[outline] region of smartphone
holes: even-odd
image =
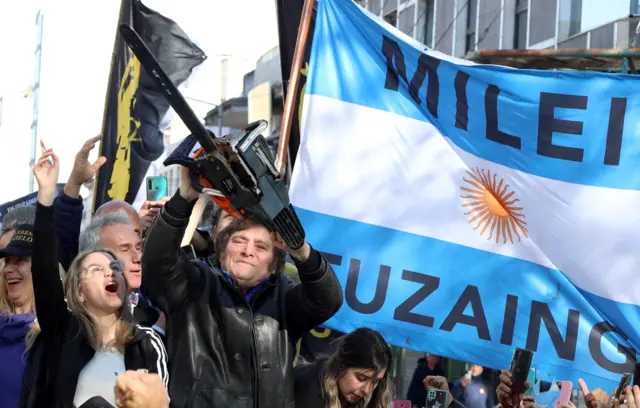
[[[629,373],[625,373],[622,378],[616,390],[616,394],[615,397],[618,400],[621,394],[631,382],[633,376]]]
[[[393,404],[393,408],[411,408],[411,401],[409,400],[395,400]]]
[[[535,352],[526,349],[516,348],[513,355],[510,368],[512,385],[512,389],[517,392],[525,391],[525,383],[529,374],[534,353]]]
[[[536,380],[536,375],[535,368],[531,368],[528,373],[527,380],[528,381],[530,385],[529,389],[525,391],[525,395],[528,396],[532,396],[534,395],[534,391]]]
[[[429,389],[427,392],[427,396],[425,404],[425,408],[443,408],[447,406],[447,401],[448,393],[444,391],[435,389]]]
[[[568,405],[571,400],[573,386],[572,382],[568,381],[558,381],[557,384],[559,388],[561,393],[560,397],[556,401],[556,406]]]
[[[640,387],[640,363],[636,363],[635,367],[635,371],[633,380],[633,384],[634,386],[636,385]]]
[[[163,176],[154,176],[150,177],[147,177],[146,182],[147,201],[157,201],[163,197],[168,196],[168,185],[167,178]]]

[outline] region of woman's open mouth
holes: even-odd
[[[19,284],[22,283],[22,279],[21,279],[16,278],[6,279],[8,287],[11,287]]]
[[[117,294],[118,287],[118,283],[115,281],[110,281],[105,287],[105,289],[108,293],[113,294]]]

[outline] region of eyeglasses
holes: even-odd
[[[92,277],[97,275],[100,276],[100,275],[104,276],[107,272],[103,266],[97,265],[91,265],[91,266],[83,268],[82,272],[84,273],[86,277]],[[118,276],[122,276],[124,269],[124,265],[123,261],[119,260],[112,260],[109,264],[109,269],[114,275]]]
[[[123,275],[124,267],[124,262],[118,259],[117,259],[110,262],[109,266],[112,272],[116,275],[122,276]]]

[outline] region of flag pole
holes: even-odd
[[[307,42],[315,0],[305,0],[302,12],[301,21],[298,32],[294,54],[285,101],[282,123],[282,131],[279,139],[275,165],[279,172],[281,178],[284,175],[287,158],[288,148],[294,109],[295,97],[298,92],[299,78]]]
[[[104,136],[105,138],[104,131],[105,125],[107,120],[109,96],[111,91],[110,87],[113,77],[113,72],[117,61],[118,55],[119,35],[118,27],[127,13],[131,13],[131,2],[128,0],[121,0],[120,9],[118,15],[118,20],[115,32],[115,36],[113,49],[111,59],[110,69],[108,78],[104,104],[103,119],[101,127],[102,138],[99,145],[99,156],[97,157],[103,156]],[[98,171],[94,177],[93,194],[93,199],[91,205],[91,215],[95,214],[96,206],[96,202],[98,190],[100,171]]]

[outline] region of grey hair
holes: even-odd
[[[26,224],[33,225],[35,221],[35,206],[23,206],[10,211],[6,214],[2,221],[0,235],[3,235],[7,232],[16,229],[18,226]]]
[[[131,226],[131,220],[125,212],[120,210],[115,212],[103,214],[95,215],[92,219],[90,223],[81,234],[79,240],[79,251],[82,252],[102,248],[100,241],[101,232],[105,227],[113,225],[124,225]]]

